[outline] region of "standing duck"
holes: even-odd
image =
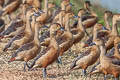
[[[95,42],[96,45],[99,45],[101,53],[100,56],[100,63],[101,69],[104,74],[105,75],[104,80],[106,80],[106,75],[108,74],[112,74],[115,78],[115,80],[118,80],[119,79],[120,69],[120,60],[112,58],[107,57],[106,54],[106,48],[103,40],[97,39]]]
[[[84,9],[80,9],[78,15],[78,23],[77,28],[76,28],[73,30],[72,31],[74,42],[73,41],[74,44],[80,42],[78,41],[82,40],[83,36],[84,38],[85,33],[87,33],[85,28],[82,22],[82,17],[85,13],[85,10]]]
[[[59,46],[56,40],[56,35],[57,31],[63,29],[60,24],[56,23],[52,23],[54,24],[51,24],[50,31],[50,39],[51,37],[50,45],[48,46],[49,47],[44,50],[43,51],[43,52],[39,54],[33,62],[32,65],[33,68],[43,68],[43,77],[46,78],[47,74],[46,75],[46,70],[47,66],[54,62],[56,59],[57,61],[57,59],[59,55],[59,50],[60,52]]]
[[[34,40],[33,41],[28,43],[23,46],[25,47],[21,47],[13,54],[12,55],[11,60],[10,58],[9,63],[15,61],[25,61],[24,68],[24,72],[27,64],[28,68],[29,67],[27,63],[27,62],[35,57],[36,57],[36,55],[40,52],[41,48],[41,47],[39,39],[39,31],[41,27],[41,24],[40,24],[36,22],[35,25],[35,31]]]
[[[77,69],[83,69],[83,74],[85,77],[86,73],[86,69],[97,61],[100,55],[100,51],[99,46],[94,45],[94,47],[93,45],[90,49],[83,53],[75,59],[70,67],[70,69],[74,69],[72,70]],[[95,35],[97,34],[93,35],[96,37]],[[97,33],[97,32],[96,31],[96,33]]]

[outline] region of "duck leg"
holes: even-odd
[[[86,76],[86,70],[84,68],[82,71],[83,76]]]
[[[119,77],[115,77],[115,80],[119,80]]]
[[[26,64],[28,68],[29,71],[31,68],[28,64],[27,61]]]
[[[24,73],[26,71],[26,67],[27,63],[26,61],[24,64]]]
[[[28,68],[29,70],[30,68],[29,66],[26,61],[24,64],[24,73],[26,70],[26,65]]]
[[[43,78],[46,78],[47,77],[46,68],[43,68],[42,73],[43,71]]]
[[[12,19],[9,13],[8,16],[9,21],[13,20]]]
[[[56,61],[57,63],[62,64],[61,57],[60,55]]]
[[[104,75],[104,80],[108,80],[106,79],[107,77],[107,75]]]

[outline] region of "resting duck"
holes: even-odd
[[[21,0],[7,0],[9,1],[5,4],[5,8],[4,6],[3,8],[0,12],[0,16],[8,14],[9,16],[10,21],[11,19],[11,18],[9,14],[10,14],[16,10],[20,5],[22,2]]]
[[[35,27],[35,31],[34,40],[31,42],[26,44],[22,47],[21,47],[14,53],[12,55],[11,60],[10,58],[9,63],[15,61],[25,61],[24,68],[24,72],[27,64],[28,68],[30,67],[28,65],[27,62],[35,57],[36,57],[36,55],[40,52],[41,48],[40,42],[39,39],[39,31],[41,27],[41,24],[40,24],[36,22]]]
[[[105,80],[106,80],[106,75],[108,74],[112,74],[115,78],[115,80],[118,80],[119,79],[120,69],[120,60],[113,58],[107,57],[106,54],[106,48],[104,43],[103,40],[97,39],[95,42],[95,44],[99,46],[100,48],[101,53],[100,56],[100,67],[99,68],[105,76],[104,79]]]
[[[47,66],[54,62],[58,57],[59,55],[59,50],[60,52],[59,46],[56,40],[56,35],[57,31],[63,29],[60,24],[56,23],[52,24],[51,23],[50,32],[50,39],[51,37],[50,45],[37,56],[33,62],[31,66],[32,69],[32,67],[35,68],[43,68],[43,77],[46,78],[47,74],[46,75],[46,70]]]

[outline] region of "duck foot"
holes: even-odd
[[[60,55],[56,61],[56,63],[61,64],[62,64],[61,57]]]
[[[43,71],[43,78],[46,79],[47,77],[46,68],[43,68],[42,73]]]

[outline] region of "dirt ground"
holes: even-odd
[[[63,57],[62,55],[62,60],[63,64],[62,65],[58,65],[55,61],[52,65],[48,66],[47,71],[47,80],[103,80],[104,78],[102,74],[95,74],[91,76],[91,79],[89,74],[88,74],[91,67],[90,66],[87,70],[87,76],[85,77],[82,76],[80,68],[79,70],[70,71],[69,68],[73,60],[79,55],[80,55],[80,53],[86,50],[81,47],[82,43],[85,39],[83,39],[83,41],[75,45],[71,48],[71,52],[68,51],[64,53]],[[23,70],[24,62],[18,62],[20,61],[13,62],[9,64],[8,63],[9,58],[10,58],[12,53],[14,53],[14,51],[13,50],[9,50],[6,52],[2,52],[2,49],[9,40],[10,39],[3,39],[2,41],[1,39],[0,46],[1,51],[0,54],[0,80],[43,80],[42,73],[42,69],[37,69],[29,71],[24,72]],[[113,79],[110,74],[109,76],[108,74],[107,79],[108,80],[113,80]],[[30,64],[32,61],[29,62],[29,63]]]

